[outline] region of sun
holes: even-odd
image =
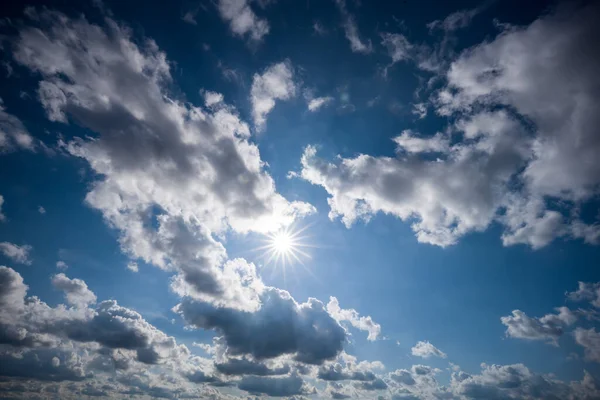
[[[301,234],[306,230],[307,226],[303,228],[296,230],[292,227],[284,228],[274,233],[264,235],[263,241],[264,245],[254,249],[261,252],[261,256],[266,260],[265,264],[277,264],[285,267],[296,263],[303,264],[303,261],[312,257],[305,251],[307,247],[315,247],[306,242],[307,236]]]
[[[293,251],[294,244],[291,235],[287,231],[283,231],[274,235],[271,239],[271,244],[273,251],[278,253],[285,254]]]

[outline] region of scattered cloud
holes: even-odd
[[[128,262],[127,265],[127,269],[133,272],[139,272],[139,268],[137,263],[135,262]]]
[[[0,250],[4,256],[18,263],[27,265],[31,265],[30,253],[33,247],[29,245],[21,245],[21,246],[8,242],[0,242]]]
[[[426,24],[430,31],[441,30],[447,33],[468,27],[474,17],[481,13],[490,3],[489,1],[481,6],[471,9],[461,10],[450,14],[442,20],[436,20]]]
[[[343,26],[346,37],[350,43],[352,52],[367,54],[373,52],[373,47],[370,40],[365,41],[360,37],[357,24],[353,15],[347,10],[346,1],[344,0],[335,0],[337,6],[343,20]]]
[[[266,117],[274,107],[276,100],[287,100],[296,95],[296,85],[294,82],[294,74],[292,64],[288,61],[270,65],[262,74],[254,74],[251,92],[251,99],[254,123],[258,130],[263,130],[266,125]]]
[[[269,25],[267,21],[258,17],[252,9],[248,0],[219,0],[217,5],[220,16],[224,20],[229,22],[229,26],[233,34],[243,37],[248,36],[251,41],[260,41],[263,37],[269,33]]]
[[[352,309],[343,309],[340,307],[338,299],[334,297],[330,297],[330,301],[327,305],[327,310],[333,318],[340,322],[347,322],[357,329],[368,332],[368,340],[373,341],[378,339],[381,333],[381,326],[373,321],[370,316],[360,316],[356,310]]]
[[[313,98],[308,101],[308,110],[312,112],[315,112],[331,103],[334,100],[333,97],[328,96],[326,97],[319,97]]]
[[[418,357],[427,358],[433,357],[446,358],[447,356],[446,354],[427,341],[419,341],[416,345],[411,348],[411,354]]]
[[[61,260],[60,260],[56,262],[56,265],[57,269],[64,270],[66,270],[68,268],[68,264],[65,262]]]
[[[394,158],[360,154],[352,158],[340,157],[330,163],[317,158],[315,147],[308,145],[301,160],[302,169],[299,175],[305,180],[325,188],[329,195],[330,219],[339,217],[348,228],[357,220],[367,221],[378,211],[410,222],[418,241],[444,247],[454,244],[467,233],[485,231],[492,222],[499,222],[504,229],[502,240],[504,245],[526,244],[536,249],[547,245],[557,237],[578,238],[592,244],[600,241],[600,225],[584,223],[578,216],[577,208],[598,193],[600,172],[596,158],[600,145],[593,127],[598,125],[596,109],[600,104],[598,93],[592,89],[598,85],[599,74],[594,73],[599,61],[594,48],[598,27],[593,21],[600,9],[596,4],[579,9],[569,9],[565,15],[544,15],[527,27],[507,29],[495,39],[464,51],[450,66],[446,75],[448,84],[437,92],[433,105],[438,115],[456,118],[446,131],[424,141],[411,136],[396,138],[406,145],[451,143],[435,160],[415,156],[410,152],[401,152]],[[560,212],[550,207],[551,202],[559,201],[570,209]],[[540,69],[537,64],[542,52],[553,55]],[[463,137],[462,141],[449,141],[455,137]]]
[[[38,212],[43,215],[44,213],[45,215],[46,211],[44,207],[40,206],[38,206]]]
[[[2,99],[0,97],[0,154],[13,151],[20,149],[34,151],[35,149],[35,141],[23,124],[18,118],[11,114],[7,113]]]
[[[577,318],[567,307],[556,308],[557,314],[548,314],[540,318],[533,318],[529,317],[523,312],[519,310],[513,310],[511,316],[501,317],[501,321],[507,328],[506,335],[513,338],[532,340],[542,340],[552,344],[558,347],[558,339],[564,332],[564,328],[571,325],[576,322]]]

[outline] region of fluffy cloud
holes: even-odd
[[[287,100],[294,96],[296,92],[296,87],[293,77],[293,68],[290,62],[286,61],[272,65],[266,69],[262,74],[254,74],[251,93],[252,112],[255,126],[259,130],[264,129],[266,122],[266,117],[274,107],[276,100]]]
[[[472,376],[462,372],[454,373],[451,385],[456,395],[469,399],[499,399],[509,398],[532,399],[592,399],[600,394],[596,384],[590,376],[586,373],[582,381],[568,384],[549,377],[534,374],[528,368],[521,364],[507,365],[488,365],[482,364],[482,374]]]
[[[251,8],[248,0],[219,0],[217,5],[220,16],[225,21],[229,22],[229,27],[234,34],[242,37],[247,36],[254,41],[260,41],[263,37],[269,33],[269,25],[267,21],[258,17]]]
[[[366,361],[357,361],[356,357],[350,355],[344,352],[342,352],[335,361],[325,363],[318,370],[317,377],[322,380],[332,382],[348,380],[349,381],[370,382],[379,379],[374,370],[383,370],[385,367],[381,362],[377,361],[372,362]]]
[[[61,14],[46,10],[34,15],[36,19],[45,22],[43,29],[23,27],[15,44],[15,60],[42,75],[38,93],[50,119],[65,123],[72,120],[98,134],[96,138],[76,138],[63,145],[68,152],[87,161],[100,178],[86,197],[87,203],[101,212],[108,223],[120,231],[121,248],[129,255],[164,269],[178,271],[179,275],[174,282],[177,292],[239,307],[255,307],[255,288],[248,288],[255,280],[253,267],[239,263],[227,264],[225,248],[212,236],[230,229],[242,233],[250,231],[265,232],[273,231],[314,210],[313,206],[298,202],[289,202],[276,192],[273,180],[264,170],[258,149],[249,139],[250,130],[233,109],[219,102],[212,102],[207,110],[171,98],[166,88],[171,81],[167,59],[152,40],[146,40],[140,48],[130,40],[130,30],[107,18],[106,27],[95,26],[83,19],[72,20]],[[258,79],[256,94],[281,97],[280,79],[268,72]],[[288,70],[287,64],[277,64],[271,73]]]
[[[594,328],[587,329],[581,328],[576,328],[573,333],[575,338],[576,342],[584,348],[585,358],[591,361],[600,362],[600,333]]]
[[[573,292],[569,292],[566,294],[568,299],[576,302],[587,301],[591,303],[594,307],[600,307],[600,282],[594,283],[578,282],[578,289]]]
[[[337,6],[343,19],[343,26],[346,37],[350,43],[352,52],[367,54],[373,51],[371,40],[364,41],[366,40],[361,39],[356,22],[354,17],[347,9],[345,0],[335,0]]]
[[[0,250],[4,255],[6,257],[18,263],[27,265],[31,265],[31,261],[29,255],[33,247],[29,245],[21,245],[21,246],[8,242],[0,242]]]
[[[446,74],[447,85],[437,92],[433,105],[439,115],[451,117],[453,121],[444,132],[433,136],[405,133],[394,139],[402,150],[396,157],[374,157],[363,153],[351,158],[339,157],[332,163],[317,158],[315,146],[308,146],[302,158],[300,176],[311,183],[324,187],[329,194],[330,218],[339,218],[349,227],[358,219],[367,220],[377,212],[389,214],[410,222],[418,241],[443,246],[452,245],[468,232],[485,230],[493,222],[498,222],[505,228],[501,238],[505,245],[526,244],[534,248],[544,247],[556,237],[579,238],[595,244],[600,237],[599,224],[587,224],[578,217],[578,207],[598,192],[600,173],[596,157],[600,149],[594,127],[599,125],[597,109],[600,105],[598,93],[599,77],[595,72],[600,65],[595,46],[599,28],[595,21],[600,14],[600,6],[593,4],[581,9],[569,8],[560,13],[544,16],[524,28],[509,27],[493,40],[464,51],[450,66]],[[403,43],[399,50],[390,52],[398,59],[410,56],[407,52],[411,47]],[[562,212],[548,207],[553,200],[567,206]],[[438,152],[436,159],[421,156],[422,152]],[[414,58],[420,62],[420,50],[416,48]],[[539,66],[539,59],[548,60]]]
[[[381,326],[372,320],[371,316],[360,316],[356,310],[352,309],[343,309],[340,307],[338,299],[334,297],[330,297],[330,301],[327,305],[327,311],[333,318],[340,322],[347,322],[357,329],[368,332],[368,340],[373,341],[379,337],[381,332]]]
[[[34,140],[22,123],[17,117],[6,112],[2,99],[0,97],[0,153],[12,151],[19,149],[34,150],[35,146]]]
[[[69,279],[64,273],[60,273],[52,277],[52,283],[54,287],[64,292],[65,298],[69,304],[78,307],[84,307],[91,303],[95,303],[97,299],[95,294],[90,290],[88,289],[87,285],[83,280],[77,279]]]
[[[472,137],[473,143],[453,145],[442,159],[434,160],[418,157],[420,152],[443,149],[448,139],[441,134],[429,139],[415,137],[412,133],[405,133],[396,139],[401,150],[397,158],[377,157],[361,154],[354,158],[338,158],[335,163],[328,163],[318,158],[314,146],[307,147],[301,160],[302,168],[300,176],[307,181],[324,187],[329,194],[330,219],[341,217],[342,222],[349,228],[358,219],[368,221],[374,213],[379,212],[394,215],[404,220],[414,221],[411,226],[420,242],[444,246],[455,244],[460,237],[471,231],[482,231],[490,224],[502,202],[505,188],[514,172],[522,165],[525,155],[519,146],[518,125],[506,112],[499,111],[479,114],[461,122],[458,126]]]
[[[447,356],[446,354],[427,341],[419,341],[416,345],[411,348],[411,354],[419,357],[426,358],[435,357],[446,358]]]
[[[300,362],[311,364],[320,364],[337,356],[341,351],[346,338],[346,332],[327,311],[324,304],[312,298],[305,303],[299,304],[285,291],[274,288],[266,287],[260,296],[260,308],[252,312],[229,308],[217,307],[209,303],[197,301],[186,297],[175,309],[191,327],[215,330],[223,336],[227,344],[227,352],[232,355],[250,355],[258,360],[278,357],[284,355],[291,355]]]
[[[501,317],[501,321],[507,328],[506,335],[510,337],[531,340],[543,340],[558,346],[558,338],[564,333],[564,328],[573,324],[578,318],[566,307],[556,308],[557,314],[548,314],[540,318],[532,318],[528,316],[523,312],[519,310],[513,310],[511,316]]]

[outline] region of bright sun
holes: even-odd
[[[265,235],[265,244],[255,249],[262,252],[262,256],[266,259],[266,264],[275,263],[283,266],[290,265],[296,262],[302,264],[304,259],[309,259],[310,255],[303,250],[303,248],[310,247],[315,247],[305,243],[306,236],[301,236],[301,234],[307,227],[297,230],[288,227],[272,234]]]
[[[271,238],[273,250],[279,253],[286,253],[291,251],[293,246],[292,238],[288,232],[283,231],[276,234]]]

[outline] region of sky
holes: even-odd
[[[600,113],[600,3],[592,1],[411,1],[310,0],[34,1],[2,4],[0,15],[0,398],[28,399],[155,398],[178,399],[600,399]]]

